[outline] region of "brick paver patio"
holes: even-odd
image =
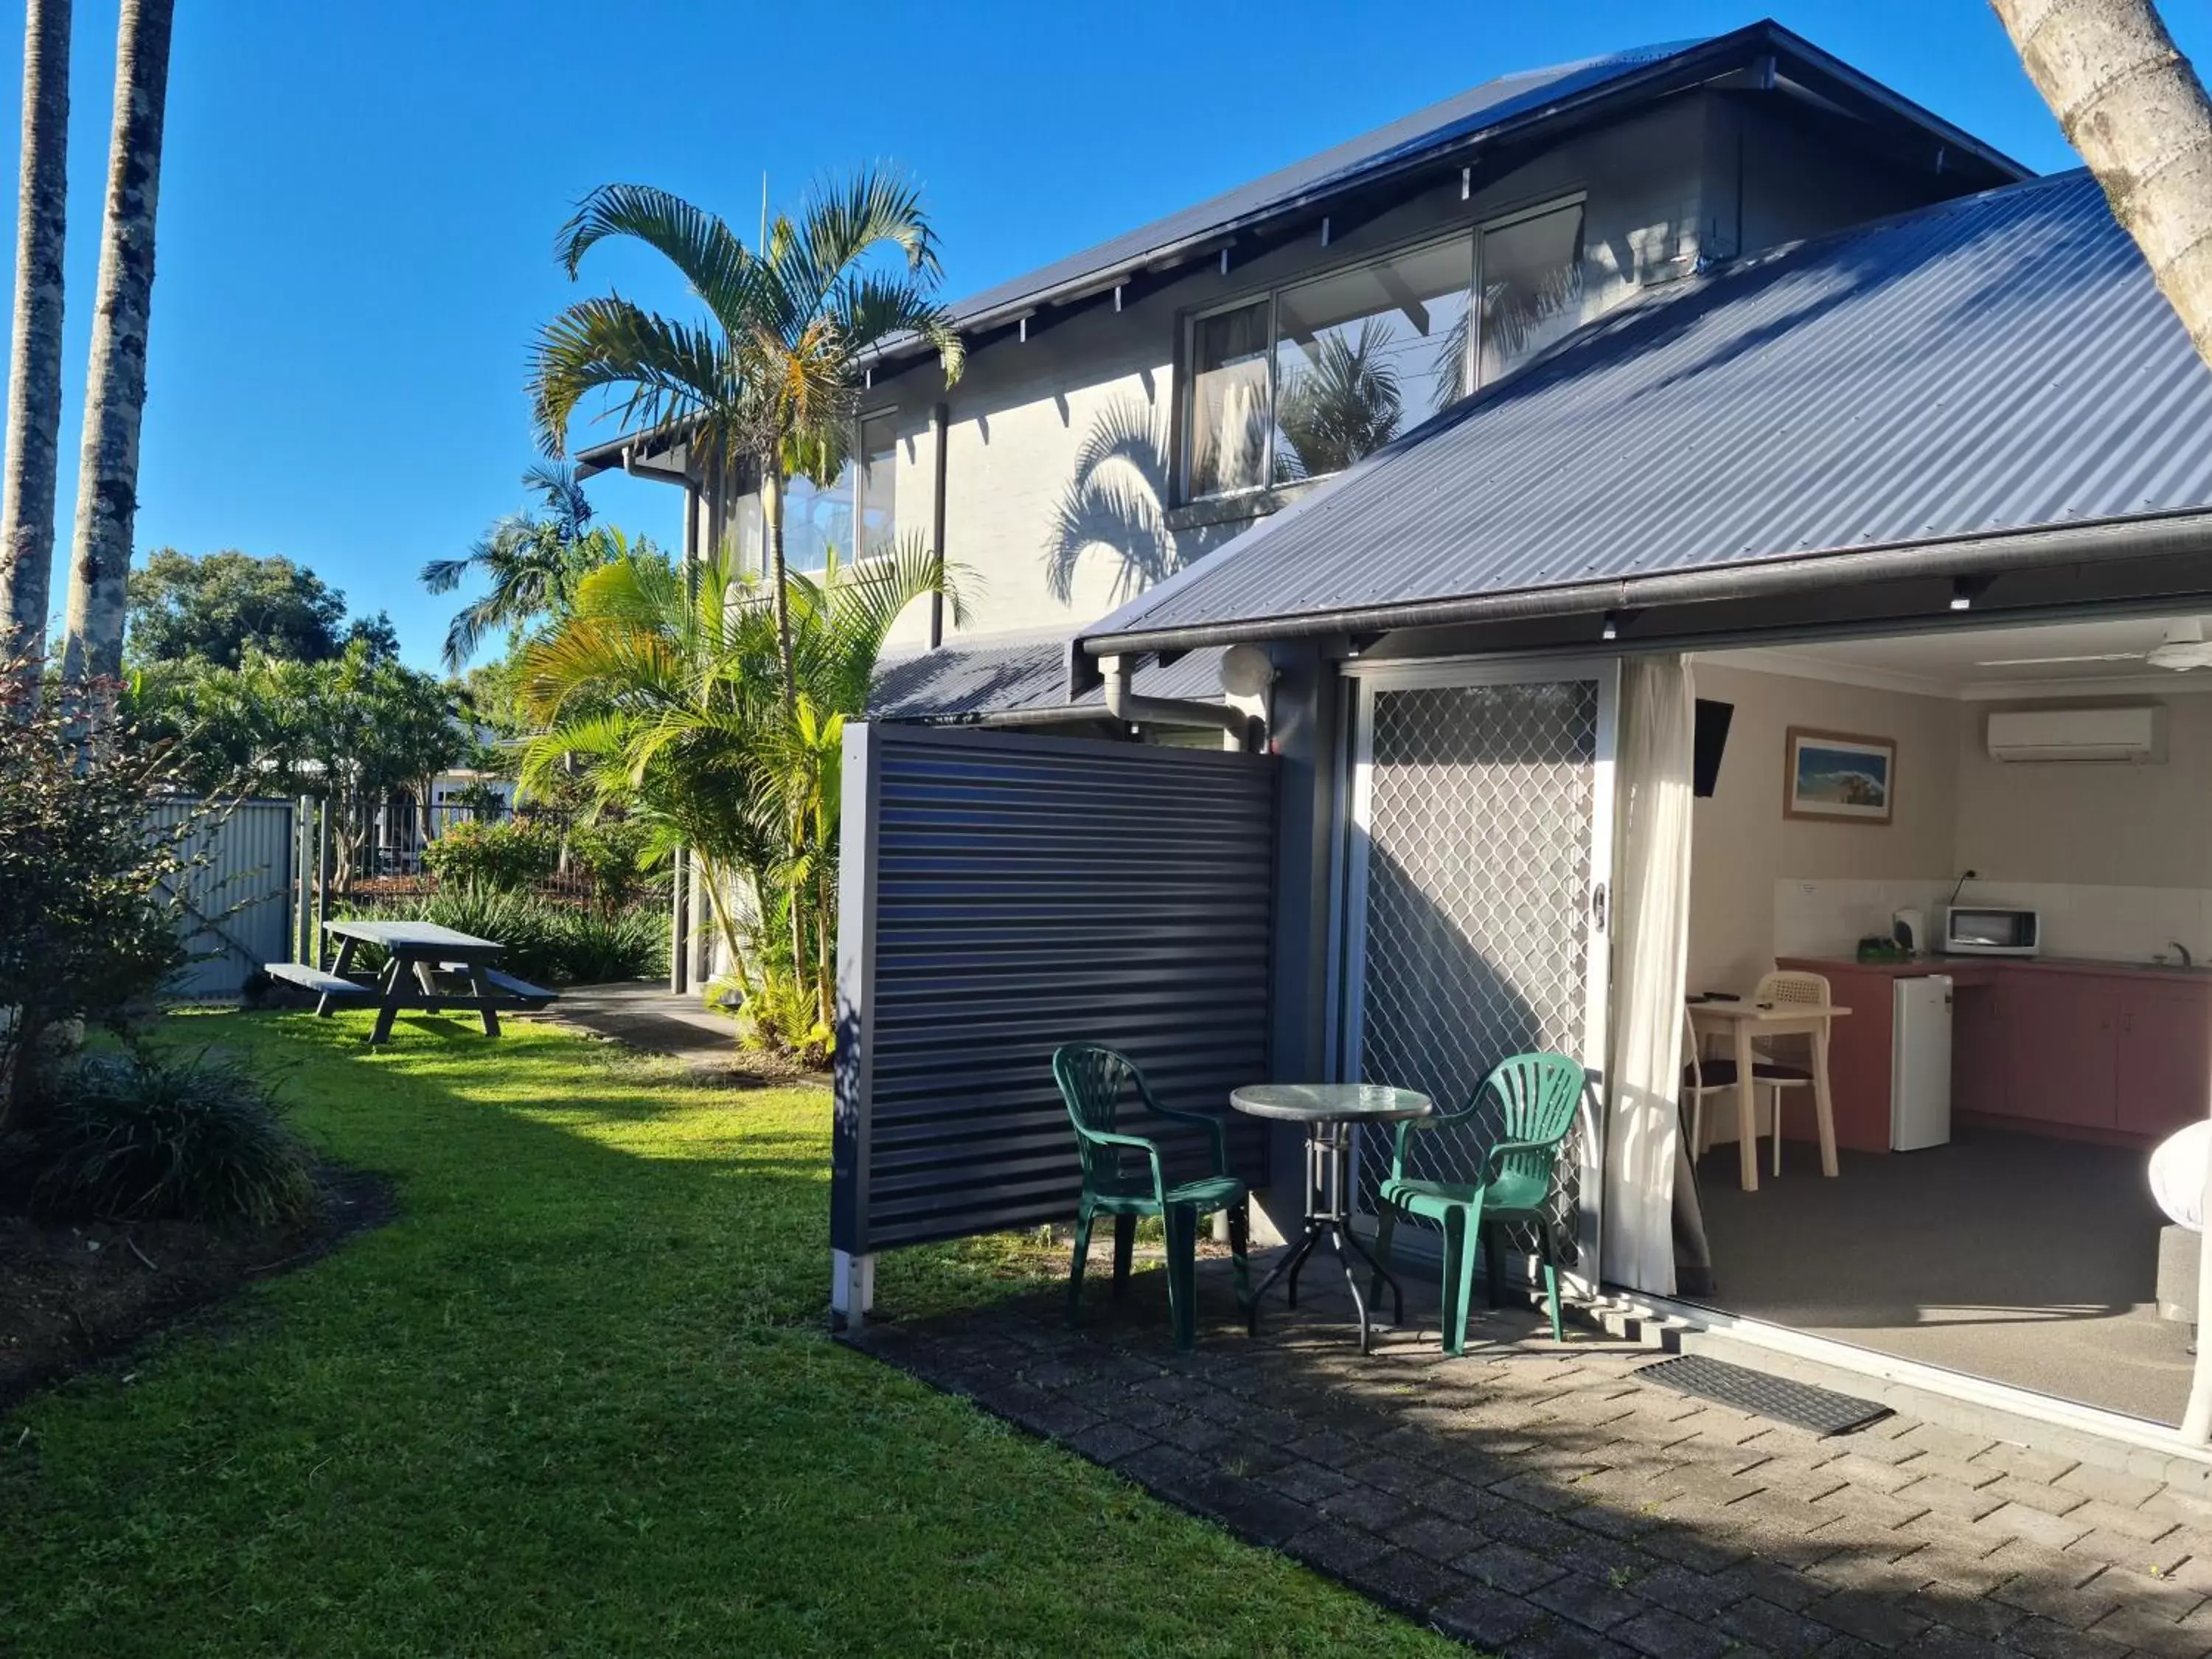
[[[1660,1356],[1582,1327],[1557,1347],[1519,1308],[1486,1317],[1480,1348],[1455,1361],[1439,1352],[1434,1317],[1381,1333],[1371,1357],[1355,1352],[1334,1264],[1317,1261],[1297,1315],[1270,1298],[1258,1340],[1243,1336],[1219,1264],[1206,1265],[1199,1351],[1178,1357],[1169,1346],[1162,1275],[1142,1273],[1121,1304],[1093,1283],[1083,1331],[1065,1330],[1061,1295],[1041,1295],[912,1325],[877,1320],[854,1340],[884,1359],[1115,1470],[1164,1498],[1480,1648],[1521,1659],[1639,1654],[1649,1659],[1711,1659],[1727,1652],[1855,1659],[1887,1652],[1946,1659],[2025,1654],[2033,1659],[2198,1659],[2212,1649],[2212,1497],[1898,1416],[1844,1437],[1824,1438],[1639,1382],[1632,1372]]]

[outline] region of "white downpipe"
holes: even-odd
[[[1149,724],[1219,729],[1243,741],[1249,728],[1252,718],[1243,709],[1229,704],[1193,700],[1139,696],[1133,692],[1133,672],[1127,657],[1114,657],[1103,661],[1104,696],[1108,708],[1115,719],[1132,725]]]

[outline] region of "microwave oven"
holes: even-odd
[[[1999,906],[1951,907],[1947,909],[1942,951],[1948,954],[2033,957],[2039,950],[2039,915],[2035,909]]]

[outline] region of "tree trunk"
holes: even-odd
[[[2193,68],[2174,46],[2151,0],[1990,0],[2038,89],[2103,188],[2115,216],[2142,252],[2158,286],[2189,332],[2200,357],[2212,366],[2212,106]],[[2201,1338],[2180,1432],[2195,1444],[2212,1443],[2212,1345]],[[2199,1334],[2212,1332],[2212,1159],[2209,1159],[2205,1182],[2206,1220],[2200,1247]]]
[[[66,223],[66,166],[71,0],[28,0],[26,19],[22,125],[11,377],[8,409],[4,488],[0,489],[0,659],[42,654],[46,645],[55,531]],[[35,670],[26,677],[25,692],[35,706],[40,678]]]
[[[834,912],[828,887],[825,849],[817,847],[817,904],[816,931],[817,947],[817,1007],[818,1022],[824,1030],[834,1030],[832,987],[834,975],[832,967]]]
[[[773,450],[762,455],[760,487],[769,560],[769,577],[771,586],[771,602],[777,637],[782,698],[787,718],[795,715],[795,671],[787,603],[783,483],[780,454]]]
[[[2105,191],[2115,216],[2141,249],[2162,293],[2185,325],[2201,357],[2212,365],[2212,107],[2191,65],[2174,46],[2151,0],[1991,0],[2031,78]]]
[[[74,680],[120,674],[127,574],[132,551],[140,432],[145,395],[147,342],[155,264],[155,231],[174,0],[122,0],[109,169],[87,392],[76,527],[68,602],[64,672]]]

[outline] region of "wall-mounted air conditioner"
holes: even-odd
[[[2160,711],[2154,705],[2074,709],[1990,713],[1987,726],[1987,752],[1998,762],[2146,762],[2157,758],[2157,718]]]

